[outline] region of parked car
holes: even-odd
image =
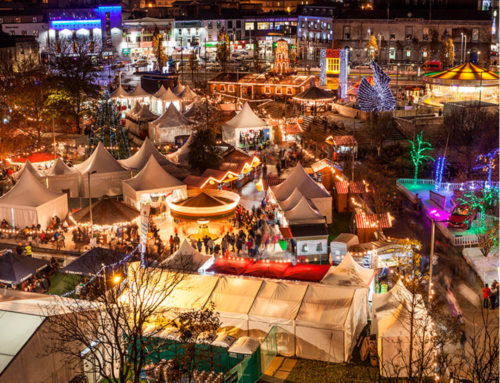
[[[118,61],[112,64],[111,65],[111,69],[115,70],[116,69],[120,69],[125,67],[126,65],[125,63],[121,61]]]
[[[148,61],[145,59],[139,59],[132,64],[132,65],[134,68],[145,67],[148,65]]]
[[[103,71],[104,69],[104,65],[100,63],[96,63],[98,64],[94,64],[93,67],[95,71]]]
[[[473,209],[468,205],[461,204],[463,205],[457,205],[453,210],[451,215],[449,216],[448,227],[453,228],[470,229],[472,223],[475,219],[477,214],[477,208]]]
[[[425,61],[423,65],[420,66],[420,69],[425,72],[437,72],[442,71],[441,61],[435,61],[427,60],[429,61]]]

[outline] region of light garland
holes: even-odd
[[[443,155],[443,157],[438,157],[438,158],[435,164],[435,190],[438,191],[441,186],[442,182],[442,177],[443,175],[446,159]]]
[[[482,154],[477,157],[476,162],[480,162],[481,161],[485,162],[485,163],[481,165],[481,164],[473,168],[474,169],[480,169],[487,173],[488,181],[488,187],[491,185],[492,173],[496,165],[495,166],[495,161],[498,161],[498,156],[499,150],[498,148],[484,155]]]
[[[428,142],[423,141],[423,132],[416,136],[417,145],[412,141],[408,140],[411,145],[410,155],[411,154],[412,161],[415,167],[414,176],[414,186],[417,182],[419,166],[427,159],[434,161],[432,157],[428,155],[424,155],[423,152],[430,150],[434,150],[431,144]]]

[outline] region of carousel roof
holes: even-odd
[[[157,97],[157,99],[168,102],[180,101],[181,100],[178,96],[174,94],[170,88],[168,88],[165,93],[164,92],[161,96]]]
[[[177,95],[178,95],[184,91],[185,87],[179,82],[173,89],[173,93]]]
[[[165,85],[161,85],[160,89],[152,96],[156,98],[157,98],[161,97],[165,92],[166,94],[167,89],[163,86]]]
[[[148,104],[144,104],[140,110],[132,116],[136,119],[143,121],[152,121],[158,118],[159,116],[150,111]]]
[[[226,205],[226,203],[214,197],[203,192],[182,202],[179,205],[187,207],[215,207],[222,206]]]
[[[225,124],[237,129],[249,129],[262,128],[267,126],[267,123],[257,116],[248,103],[246,102],[240,112],[234,117]]]
[[[130,97],[129,93],[125,91],[120,83],[117,89],[112,93],[110,94],[111,98],[125,98]]]
[[[133,169],[143,169],[149,161],[152,155],[156,160],[156,162],[163,166],[169,165],[172,163],[162,155],[152,143],[149,138],[146,137],[140,149],[132,156],[127,159],[121,160],[120,163],[128,168]]]
[[[194,100],[197,96],[197,94],[191,90],[189,86],[186,86],[182,92],[178,94],[179,97],[184,100]]]
[[[481,85],[485,86],[492,85],[498,86],[499,82],[499,74],[487,70],[469,62],[457,66],[445,71],[437,73],[432,73],[428,75],[425,75],[424,80],[429,83],[440,85],[459,85],[463,86],[472,85]]]
[[[179,112],[172,102],[162,115],[157,119],[150,123],[160,128],[175,128],[185,126],[191,126],[192,122],[186,117]]]
[[[184,186],[185,184],[174,177],[164,170],[153,155],[151,155],[150,159],[144,167],[134,178],[123,181],[137,191],[161,189],[165,189]]]
[[[300,93],[294,97],[293,98],[294,100],[303,101],[320,101],[329,100],[333,99],[334,95],[321,89],[315,86],[313,86]]]
[[[140,212],[134,207],[110,198],[108,196],[104,196],[98,201],[92,204],[92,220],[95,225],[113,225],[132,221],[140,216]],[[73,214],[73,218],[78,224],[86,223],[90,223],[90,207],[88,206]]]
[[[134,90],[129,93],[128,96],[128,97],[137,98],[149,97],[150,95],[149,93],[145,91],[139,83]]]

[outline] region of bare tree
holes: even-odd
[[[378,156],[380,157],[382,148],[388,140],[395,130],[395,122],[392,112],[371,112],[368,116],[363,128],[359,132],[360,135],[370,142],[371,145],[376,147]]]

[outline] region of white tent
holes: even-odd
[[[187,162],[187,157],[190,150],[189,147],[193,139],[193,135],[191,133],[188,139],[181,148],[179,148],[176,152],[172,153],[166,155],[166,158],[176,164],[186,164]]]
[[[158,98],[160,98],[167,90],[164,86],[163,84],[162,84],[159,90],[154,94],[153,93],[153,97]]]
[[[153,122],[149,123],[149,137],[154,139],[155,143],[161,145],[165,143],[172,143],[175,141],[175,137],[181,135],[187,135],[191,134],[193,125],[191,121],[182,115],[174,105],[170,105],[163,114],[163,115]]]
[[[129,98],[130,97],[129,93],[124,90],[120,81],[120,83],[117,89],[110,95],[113,100],[122,102],[120,101],[125,101],[124,104],[128,104]]]
[[[52,217],[56,215],[63,219],[67,216],[68,210],[68,202],[66,194],[56,192],[48,189],[39,182],[31,172],[27,171],[21,177],[13,188],[0,198],[0,217],[7,220],[13,226],[20,228],[28,227],[39,224],[45,229],[50,223]]]
[[[165,267],[172,270],[177,270],[186,272],[191,271],[196,271],[200,269],[204,264],[213,259],[213,257],[206,255],[202,254],[192,247],[187,239],[184,239],[183,243],[177,251],[170,257],[161,263],[161,266]]]
[[[46,176],[46,184],[49,189],[54,191],[66,193],[68,194],[68,197],[77,197],[79,194],[79,176],[74,168],[70,168],[66,165],[62,159],[58,158],[55,162],[53,166],[45,171]]]
[[[174,87],[172,91],[173,91],[174,94],[179,95],[185,88],[179,81],[178,84]]]
[[[176,95],[168,88],[165,93],[158,97],[156,97],[156,101],[157,105],[156,109],[157,113],[161,113],[167,109],[172,103],[178,111],[179,109],[180,111],[180,105],[181,99]]]
[[[126,117],[131,117],[137,113],[141,110],[141,106],[139,102],[139,101],[136,100],[134,107],[125,113]]]
[[[325,223],[325,219],[317,210],[313,209],[307,200],[303,196],[302,198],[295,207],[285,212],[285,217],[288,222],[288,225],[318,224]]]
[[[101,141],[97,147],[89,158],[81,164],[75,165],[75,169],[80,173],[80,196],[85,197],[89,197],[89,186],[88,182],[90,173],[91,183],[91,194],[93,198],[98,198],[104,195],[113,196],[122,194],[122,185],[121,181],[131,177],[130,172],[123,167],[104,147]]]
[[[272,130],[268,124],[257,116],[248,103],[247,101],[240,112],[223,126],[222,135],[223,141],[238,148],[240,145],[240,134],[249,131],[255,131],[269,129],[270,138],[271,142],[273,139],[272,134]]]
[[[128,97],[142,100],[147,99],[151,96],[149,93],[144,90],[140,84],[139,82],[138,84],[134,90],[129,93],[128,92]]]
[[[128,114],[126,121],[126,128],[135,134],[139,136],[141,135],[141,132],[148,132],[148,123],[153,121],[157,119],[158,115],[155,114],[150,111],[148,104],[143,104],[139,111],[138,111],[133,114]]]
[[[147,202],[152,197],[165,197],[171,194],[176,194],[180,197],[187,189],[186,185],[165,171],[152,154],[145,167],[133,178],[128,180],[123,180],[122,183],[124,202],[137,208],[140,209],[141,201]]]
[[[368,288],[372,282],[374,277],[375,271],[374,269],[366,269],[361,266],[354,260],[350,254],[347,254],[340,264],[335,267],[331,267],[320,283],[325,284],[343,286],[364,287]]]
[[[166,157],[161,154],[158,150],[152,143],[149,138],[145,138],[145,139],[140,149],[133,155],[127,159],[117,161],[124,166],[129,169],[135,170],[137,171],[143,169],[149,161],[152,155],[161,166],[171,165],[172,164]]]
[[[280,201],[279,200],[279,205],[281,209],[281,210],[285,211],[290,210],[296,206],[300,201],[303,197],[303,196],[297,188],[293,191],[293,192],[287,199]]]
[[[294,168],[294,169],[289,177],[282,183],[276,186],[271,187],[271,191],[276,201],[281,201],[290,197],[296,188],[298,189],[304,197],[312,202],[322,215],[326,217],[328,223],[332,223],[332,197],[324,187],[313,180],[306,172],[300,163]]]
[[[22,168],[17,172],[13,174],[13,179],[18,179],[22,176],[25,171],[29,171],[32,174],[38,179],[40,179],[44,178],[44,174],[36,169],[33,165],[29,160],[27,160]]]
[[[192,102],[197,96],[197,94],[191,90],[189,86],[187,85],[182,92],[178,94],[179,97],[182,101],[187,102]]]
[[[355,245],[359,244],[359,239],[357,235],[349,233],[342,233],[336,237],[330,244],[331,258],[329,259],[333,262],[334,261],[337,263],[344,258],[348,251],[348,249],[351,245]]]

